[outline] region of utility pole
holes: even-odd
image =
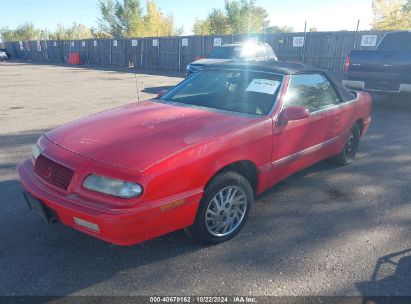
[[[143,47],[144,41],[143,37],[141,37],[141,44],[140,51],[141,49],[140,56],[140,67],[143,68],[143,51],[144,51]]]
[[[358,36],[360,21],[360,19],[358,19],[356,30],[354,45],[353,49],[356,49],[357,45]]]
[[[307,21],[305,21],[304,30],[304,41],[303,48],[302,53],[303,51],[302,57],[302,61],[304,64],[305,60],[306,44],[307,28]]]
[[[157,27],[157,69],[160,69],[160,47],[159,32],[158,25]]]
[[[263,41],[265,44],[266,40],[265,34],[266,26],[265,28],[265,23],[263,20]]]
[[[179,42],[178,51],[178,69],[180,72],[181,68],[181,55],[182,39],[180,35],[178,41]]]

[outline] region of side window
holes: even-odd
[[[377,49],[381,51],[411,51],[411,32],[400,32],[396,33],[388,33],[383,39],[378,46]]]
[[[270,46],[265,46],[266,57],[269,58],[273,58],[275,57],[275,53],[274,52]]]
[[[256,50],[255,54],[255,58],[265,58],[265,53],[263,48],[262,47],[258,47]]]
[[[310,113],[329,108],[340,103],[340,99],[329,81],[323,76],[319,74],[303,74],[299,75],[292,75],[284,101],[285,107],[290,106],[303,106],[309,109]]]

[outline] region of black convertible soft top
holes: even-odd
[[[340,81],[337,81],[331,73],[327,71],[311,65],[299,63],[295,63],[278,61],[273,60],[253,61],[246,61],[232,60],[232,61],[220,63],[212,64],[206,67],[205,69],[210,68],[237,69],[246,70],[250,70],[274,73],[282,75],[292,75],[312,73],[319,73],[325,75],[327,78],[339,92],[344,101],[352,100],[356,98],[355,94],[344,88]]]

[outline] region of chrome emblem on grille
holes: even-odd
[[[52,173],[52,169],[51,167],[47,167],[45,171],[44,176],[46,179],[50,179],[52,177],[53,171]]]

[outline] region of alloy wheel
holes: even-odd
[[[245,216],[247,209],[247,197],[243,190],[236,186],[229,186],[222,189],[216,193],[208,204],[205,215],[205,222],[208,232],[214,236],[219,237],[223,237],[228,235],[235,231],[241,224]]]

